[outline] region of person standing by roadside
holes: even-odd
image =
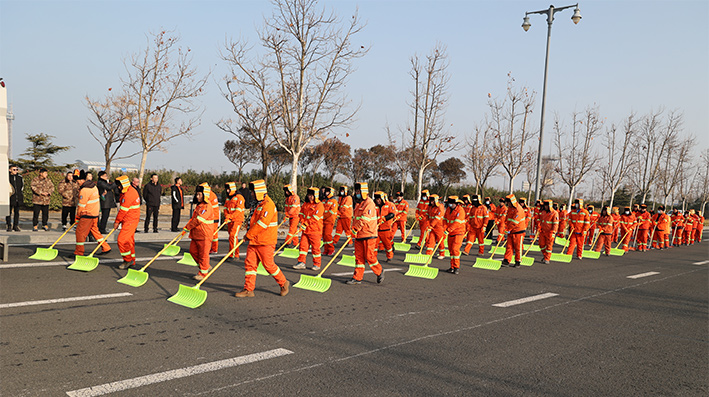
[[[153,232],[158,233],[158,218],[160,203],[160,199],[162,192],[162,188],[158,181],[158,174],[151,174],[151,180],[143,188],[143,200],[146,206],[146,214],[144,224],[144,232],[148,233],[150,221],[151,215],[153,219]]]
[[[46,231],[50,230],[47,224],[48,220],[48,214],[50,201],[50,197],[55,188],[53,183],[49,178],[47,169],[41,168],[38,176],[32,180],[31,185],[33,196],[33,231],[38,231],[38,219],[40,211],[42,212],[42,219],[43,229]]]
[[[182,180],[180,177],[176,177],[174,181],[175,182],[171,189],[171,204],[172,208],[171,231],[174,232],[180,232],[179,223],[181,214],[181,210],[184,209],[184,193],[182,187]]]
[[[109,175],[104,171],[100,171],[98,174],[97,188],[98,188],[101,201],[101,216],[99,222],[99,231],[103,234],[107,234],[106,228],[111,209],[116,207],[115,193],[116,187],[115,183],[109,181]]]
[[[75,232],[76,240],[75,255],[84,255],[85,242],[90,233],[101,244],[102,250],[98,255],[110,253],[111,247],[104,241],[102,236],[98,229],[98,221],[100,209],[100,200],[96,183],[92,180],[88,179],[88,175],[82,170],[76,182],[81,185],[76,216],[77,225]]]
[[[67,229],[67,217],[69,222],[73,222],[76,216],[76,206],[78,202],[79,185],[74,180],[74,172],[68,172],[63,181],[59,183],[57,189],[62,197],[62,205],[61,222],[63,231]]]
[[[23,178],[19,173],[19,168],[16,166],[10,166],[9,171],[10,193],[9,212],[6,218],[7,231],[22,231],[19,227],[19,210],[20,206],[23,201],[23,191],[24,183]],[[14,210],[14,216],[11,224],[11,217],[13,214]]]

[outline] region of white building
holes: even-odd
[[[77,168],[88,171],[100,171],[105,169],[105,162],[99,161],[76,160]],[[113,163],[112,161],[111,166],[112,171],[120,170],[125,173],[128,172],[138,172],[138,166],[134,164],[120,163]]]

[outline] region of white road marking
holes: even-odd
[[[346,276],[351,275],[355,272],[353,267],[353,271],[349,272],[334,273],[330,275],[332,276]],[[399,268],[386,268],[388,269],[383,269],[384,272],[391,271],[400,271],[403,269]],[[366,270],[365,272],[364,270],[364,274],[371,274],[374,272],[370,270]]]
[[[162,372],[120,381],[113,382],[82,389],[65,392],[69,397],[81,397],[98,396],[135,388],[147,385],[200,374],[215,371],[240,365],[252,363],[272,358],[293,354],[290,350],[280,348],[263,352],[226,359],[179,369]]]
[[[627,278],[632,279],[636,279],[649,276],[660,274],[659,272],[648,272],[644,273],[634,275],[628,276],[627,277]]]
[[[62,266],[66,266],[71,265],[75,261],[64,260],[53,262],[38,262],[24,263],[0,265],[0,270],[5,269],[35,267]],[[119,258],[117,259],[100,259],[100,263],[121,263],[123,260]],[[161,256],[155,260],[173,260],[177,261],[182,257]],[[154,258],[152,257],[140,257],[136,258],[136,262],[146,262]],[[210,254],[210,258],[221,258],[226,254]]]
[[[552,297],[559,295],[555,293],[545,293],[543,294],[537,295],[519,299],[505,302],[491,305],[497,307],[508,307],[525,303],[535,301]]]
[[[84,296],[65,298],[32,301],[18,302],[14,303],[0,304],[0,309],[18,307],[38,305],[48,304],[69,302],[89,300],[112,298],[119,297],[132,296],[132,293],[125,292],[119,293],[98,295]]]
[[[709,263],[709,260],[704,260],[706,261],[702,261],[693,263],[693,265],[703,265]]]

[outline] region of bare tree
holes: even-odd
[[[222,59],[230,65],[232,73],[231,80],[237,91],[248,103],[261,108],[269,119],[270,132],[278,144],[291,155],[291,184],[296,190],[299,158],[312,139],[321,139],[326,132],[348,125],[352,121],[357,109],[351,112],[347,110],[348,101],[343,91],[348,78],[353,71],[352,62],[367,53],[363,46],[353,45],[351,39],[363,28],[356,13],[351,18],[341,19],[332,12],[319,9],[317,0],[273,0],[274,12],[258,32],[264,54],[252,58],[250,45],[244,41],[232,41],[225,44],[225,48],[221,55]]]
[[[691,161],[691,153],[695,143],[695,138],[691,136],[680,139],[678,138],[668,144],[665,157],[660,162],[658,174],[656,181],[657,191],[662,194],[663,199],[662,203],[666,206],[670,197],[674,192],[678,185],[681,179],[688,178],[684,171],[685,169],[689,168]]]
[[[385,127],[387,134],[389,146],[393,148],[395,152],[392,162],[393,168],[398,176],[400,185],[400,190],[403,194],[405,191],[405,186],[407,178],[407,172],[409,172],[411,167],[411,156],[409,155],[412,151],[410,147],[406,146],[406,142],[405,131],[400,131],[401,137],[398,144],[392,133],[388,124]]]
[[[494,146],[495,154],[509,179],[508,191],[512,193],[514,185],[514,178],[522,172],[526,164],[533,160],[531,153],[527,145],[535,135],[529,124],[535,101],[535,92],[529,93],[526,87],[514,88],[514,78],[508,73],[508,82],[505,98],[501,101],[491,99],[488,103],[490,110],[490,126],[494,134]]]
[[[135,117],[135,127],[142,150],[139,178],[143,178],[148,153],[159,150],[166,150],[167,143],[178,137],[191,135],[192,131],[199,123],[202,112],[195,101],[202,94],[208,75],[200,77],[192,65],[191,50],[179,47],[179,37],[172,32],[163,31],[148,36],[146,49],[131,56],[126,62],[127,78],[124,82],[128,98],[132,104]],[[185,118],[178,123],[174,114],[182,114]]]
[[[445,109],[449,100],[447,88],[449,78],[447,70],[448,60],[445,47],[438,43],[423,61],[417,54],[410,58],[411,65],[410,76],[414,82],[413,101],[410,105],[412,110],[412,124],[407,127],[408,135],[408,145],[411,149],[411,157],[413,168],[418,172],[415,178],[417,187],[417,197],[420,196],[425,171],[435,163],[438,156],[443,153],[458,150],[457,138],[448,132],[445,123]]]
[[[86,96],[85,98],[86,104],[91,112],[90,124],[87,128],[92,137],[102,146],[105,163],[105,171],[110,174],[112,160],[129,158],[138,154],[138,152],[123,156],[118,156],[118,153],[126,142],[132,141],[136,139],[136,135],[133,128],[134,116],[132,104],[125,94],[114,96],[109,94],[104,101],[93,100]]]
[[[347,165],[351,158],[351,149],[350,145],[345,143],[335,137],[328,139],[321,144],[323,153],[323,161],[329,176],[330,184],[333,184],[335,175],[340,174],[345,175],[347,171]]]
[[[351,161],[349,165],[349,172],[353,182],[354,183],[365,180],[368,180],[370,177],[371,169],[370,154],[369,150],[363,148],[355,149],[354,154]]]
[[[592,144],[595,137],[599,134],[603,124],[600,118],[598,106],[586,108],[583,114],[575,111],[572,115],[571,125],[567,127],[557,115],[554,122],[555,144],[557,150],[558,162],[556,171],[562,181],[568,188],[568,202],[569,208],[574,198],[576,187],[593,168],[597,160]]]
[[[614,124],[605,130],[603,145],[605,148],[605,156],[601,166],[598,171],[602,181],[602,190],[610,193],[609,207],[613,208],[615,194],[625,180],[631,168],[631,160],[632,144],[637,133],[636,128],[638,121],[634,111],[624,120],[621,132]]]
[[[651,111],[648,115],[644,117],[639,129],[639,142],[636,143],[636,149],[634,155],[634,165],[632,168],[633,177],[632,181],[642,197],[642,202],[645,202],[650,191],[657,177],[660,167],[661,160],[665,155],[669,145],[673,142],[681,130],[683,122],[683,115],[675,111],[669,112],[664,123],[662,117],[665,110],[661,109],[656,111]]]
[[[703,166],[699,168],[700,176],[698,183],[694,184],[697,186],[699,200],[701,201],[701,211],[703,215],[707,215],[705,211],[707,202],[709,202],[709,149],[705,149],[700,156]]]
[[[494,132],[489,122],[486,119],[482,124],[474,126],[472,135],[466,138],[466,143],[467,151],[463,159],[467,166],[468,170],[470,170],[475,181],[475,194],[480,194],[484,195],[484,187],[489,177],[495,175],[499,162],[495,152],[495,147],[493,143]]]
[[[252,162],[253,158],[248,148],[249,145],[244,140],[227,140],[224,144],[223,151],[228,160],[237,167],[238,175],[238,179],[241,180],[244,167]]]

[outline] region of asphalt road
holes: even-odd
[[[464,257],[460,276],[441,272],[435,280],[404,276],[403,253],[397,253],[380,286],[370,272],[360,286],[344,285],[353,269],[333,264],[324,276],[334,280],[331,289],[324,294],[293,288],[287,297],[279,297],[277,284],[269,277],[258,276],[255,299],[237,299],[232,295],[242,288],[243,261],[227,261],[202,288],[209,293],[205,304],[194,310],[165,301],[183,284],[191,286],[195,268],[176,264],[174,259],[157,261],[147,270],[151,277],[145,286],[134,288],[115,282],[126,273],[117,269],[117,250],[103,258],[98,268],[88,274],[64,269],[73,260],[72,245],[60,245],[60,257],[50,264],[28,260],[34,246],[13,247],[10,262],[0,263],[0,396],[78,396],[110,394],[125,396],[342,395],[346,396],[477,395],[524,396],[609,396],[650,395],[704,396],[709,393],[709,244],[705,242],[693,246],[614,257],[491,271],[471,268],[475,257]],[[276,259],[292,284],[309,271],[290,270],[295,259]],[[141,243],[137,257],[152,257],[162,245],[156,243]],[[92,299],[28,304],[35,301],[83,297]],[[498,304],[533,296],[538,298],[514,305]],[[448,269],[448,260],[433,260],[433,267]]]

